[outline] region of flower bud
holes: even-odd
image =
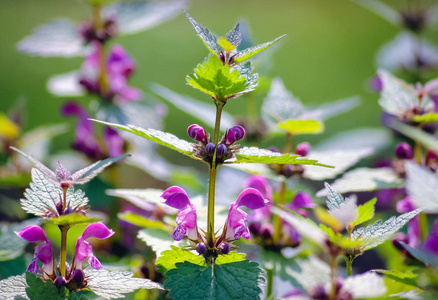
[[[413,158],[413,154],[412,149],[410,145],[404,142],[402,142],[396,146],[395,153],[398,159],[411,159]]]
[[[220,252],[223,254],[228,254],[230,251],[231,246],[230,245],[228,242],[224,242],[219,245]]]
[[[213,155],[215,150],[215,145],[211,142],[209,142],[206,146],[206,150],[207,154]]]
[[[218,157],[222,157],[226,155],[228,151],[227,146],[223,144],[219,144],[217,150],[217,155]]]
[[[295,153],[301,156],[306,156],[309,152],[311,149],[311,147],[309,143],[308,142],[304,142],[302,143],[301,143],[296,146]]]
[[[242,139],[244,137],[245,133],[245,131],[243,127],[238,125],[229,129],[227,133],[225,143],[226,145],[230,145],[237,141]]]
[[[205,243],[201,242],[199,243],[198,243],[196,247],[196,251],[201,255],[206,252],[207,249]]]
[[[72,281],[77,284],[81,284],[85,279],[85,277],[84,272],[80,269],[74,269],[72,273]]]
[[[65,286],[66,286],[67,283],[65,278],[63,276],[59,276],[55,279],[54,284],[58,290]]]
[[[430,164],[438,162],[438,158],[437,154],[433,151],[432,150],[428,150],[426,156],[426,165],[430,165]]]
[[[200,126],[196,124],[193,124],[189,126],[187,131],[189,136],[194,140],[199,141],[203,143],[205,143],[207,139],[206,138],[206,133],[203,127]]]

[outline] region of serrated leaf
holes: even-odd
[[[76,172],[72,174],[72,178],[73,178],[75,184],[83,184],[88,182],[95,177],[100,173],[107,167],[116,162],[126,157],[132,156],[129,154],[125,154],[117,157],[111,157],[104,160],[98,161],[91,165]]]
[[[237,64],[242,62],[250,58],[264,50],[268,48],[277,42],[282,38],[286,36],[287,35],[283,35],[269,42],[264,43],[259,45],[248,48],[242,51],[238,52],[235,58],[235,61]]]
[[[351,225],[354,227],[369,220],[373,218],[375,213],[375,205],[377,201],[377,197],[372,199],[363,204],[358,206],[358,216]]]
[[[416,209],[416,210],[400,215],[396,217],[394,216],[385,221],[384,223],[380,220],[373,224],[368,226],[356,229],[352,233],[350,238],[354,241],[361,241],[361,247],[364,251],[375,247],[379,245],[391,237],[408,222],[413,218],[419,213],[421,212],[421,209]]]
[[[323,123],[317,120],[297,120],[289,119],[278,124],[278,127],[286,131],[290,134],[292,135],[307,134],[314,134],[322,132],[324,129],[324,127]]]
[[[313,165],[331,168],[333,168],[333,166],[326,165],[318,163],[316,160],[311,160],[301,156],[293,154],[283,154],[264,149],[260,149],[255,147],[243,147],[235,153],[236,158],[233,160],[229,160],[225,163],[258,163],[281,164],[292,164]]]
[[[239,96],[244,93],[248,93],[254,89],[258,80],[258,76],[247,77],[242,74],[243,73],[247,74],[252,72],[251,64],[245,64],[244,70],[240,65],[238,70],[237,67],[231,67],[227,64],[223,65],[218,56],[214,55],[209,55],[206,60],[195,68],[194,73],[187,76],[186,80],[189,85],[199,90],[217,100],[224,101],[230,98]]]
[[[422,124],[437,123],[438,121],[438,113],[425,113],[427,114],[417,115],[414,116],[410,119],[414,122],[417,122]]]
[[[240,27],[239,23],[237,24],[236,24],[234,28],[227,33],[225,37],[227,41],[236,47],[240,45],[242,41],[242,35],[240,32]]]
[[[421,102],[420,101],[416,90],[405,82],[393,76],[388,72],[384,70],[379,70],[378,75],[382,82],[383,87],[381,93],[381,98],[379,99],[379,103],[385,112],[396,116],[403,119],[404,115],[415,108],[421,111],[429,112],[434,109],[434,102],[427,96],[422,97]]]
[[[86,225],[102,221],[100,218],[94,217],[89,217],[89,216],[77,213],[73,213],[73,214],[64,215],[60,216],[57,218],[49,218],[48,221],[49,222],[55,225],[62,226],[75,226]]]
[[[218,40],[218,44],[222,47],[224,51],[229,52],[230,52],[236,48],[237,47],[230,42],[224,37],[222,37]]]
[[[52,299],[55,300],[65,300],[69,291],[64,287],[58,290],[53,283],[54,282],[49,281],[43,282],[40,276],[29,272],[26,272],[25,276],[28,287],[26,287],[26,293],[30,300]]]
[[[146,211],[155,210],[157,204],[163,207],[163,208],[168,206],[163,204],[164,199],[160,197],[164,191],[160,189],[117,189],[113,190],[106,190],[107,194],[112,196],[121,197],[125,199],[136,206]]]
[[[177,263],[177,268],[169,271],[165,274],[167,279],[164,284],[164,287],[169,290],[169,297],[176,299],[249,299],[258,299],[262,291],[259,286],[260,283],[265,281],[263,270],[259,268],[257,263],[246,260],[235,262],[212,266],[202,266],[188,262],[181,263]]]
[[[204,102],[196,100],[188,96],[178,94],[156,83],[150,85],[151,90],[155,93],[160,96],[164,99],[170,104],[199,120],[204,124],[214,128],[215,124],[214,125],[215,120],[216,110],[214,104],[208,104]],[[235,125],[235,121],[233,117],[228,113],[226,111],[222,111],[221,120],[221,127],[224,131],[226,128],[230,128]]]
[[[327,183],[324,183],[325,187],[327,190],[327,198],[326,203],[329,210],[333,210],[340,207],[346,200],[342,195],[335,190]]]
[[[171,250],[167,250],[162,252],[160,257],[156,260],[155,264],[158,266],[158,271],[164,274],[170,270],[176,268],[176,263],[180,263],[187,262],[201,266],[206,266],[206,262],[204,257],[196,255],[189,251],[179,248],[181,247],[171,246]]]
[[[354,192],[374,191],[377,190],[395,188],[400,188],[404,186],[404,180],[398,176],[392,168],[378,168],[374,169],[368,168],[358,168],[344,174],[341,178],[337,179],[332,185],[333,189],[341,193]],[[317,198],[318,197],[327,195],[325,190],[321,190],[316,193]]]
[[[406,173],[406,188],[408,195],[410,195],[416,207],[424,208],[424,211],[430,213],[438,213],[438,196],[437,192],[438,186],[438,175],[416,164],[409,162],[405,163]]]
[[[372,271],[382,274],[383,274],[387,277],[398,282],[416,287],[417,287],[416,279],[419,275],[409,271],[408,272],[404,272],[391,270],[384,270],[377,269]]]
[[[144,229],[141,229],[138,233],[137,237],[143,241],[149,246],[151,247],[154,252],[156,252],[157,257],[160,257],[164,251],[166,251],[173,246],[182,246],[183,242],[178,242],[168,236],[172,233],[167,230],[162,229],[158,228],[148,228]]]
[[[0,261],[5,261],[14,259],[22,255],[25,247],[28,243],[26,240],[17,237],[15,233],[20,231],[25,227],[29,225],[37,225],[41,223],[39,219],[32,219],[19,223],[8,223],[4,222],[0,223]]]
[[[27,296],[26,292],[26,288],[27,286],[25,274],[21,274],[23,275],[18,275],[9,277],[0,281],[0,297],[5,300],[25,299],[29,299]]]
[[[178,15],[181,11],[187,7],[188,2],[184,0],[175,0],[171,1],[155,1],[151,2],[135,1],[113,3],[104,7],[102,13],[105,18],[115,18],[118,31],[122,34],[132,34],[152,28]]]
[[[158,221],[154,221],[137,214],[130,212],[125,212],[123,213],[119,213],[118,216],[119,219],[134,225],[147,228],[160,228],[164,230],[166,229],[166,227],[162,222]]]
[[[400,132],[404,135],[418,142],[424,146],[424,147],[432,149],[433,151],[437,153],[438,151],[438,139],[433,135],[427,133],[420,129],[410,126],[398,121],[394,120],[390,123],[390,127]]]
[[[230,263],[242,261],[244,261],[246,256],[244,253],[238,253],[234,251],[232,251],[225,255],[220,255],[216,258],[215,263],[215,265],[218,265]]]
[[[192,143],[186,141],[178,138],[172,134],[149,128],[150,129],[145,129],[132,125],[123,125],[112,123],[110,123],[92,119],[94,121],[102,124],[120,129],[137,135],[152,141],[158,144],[166,147],[181,153],[195,159],[200,160],[193,156],[194,150]]]
[[[202,40],[210,52],[214,54],[219,54],[221,50],[221,48],[219,44],[218,45],[217,37],[213,34],[206,28],[205,28],[200,24],[195,21],[185,10],[184,12],[195,30],[197,34]]]
[[[114,271],[110,272],[106,270],[93,270],[89,268],[84,270],[85,275],[87,276],[88,286],[94,293],[106,299],[124,298],[124,294],[132,292],[139,289],[162,289],[161,285],[148,279],[133,277],[133,273],[127,272]]]
[[[37,56],[52,57],[52,56],[67,57],[83,56],[85,52],[83,40],[77,31],[76,24],[67,19],[56,19],[35,29],[32,34],[18,43],[17,47],[18,51],[31,55]]]

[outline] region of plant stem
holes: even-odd
[[[347,276],[352,276],[352,267],[353,259],[352,259],[348,257],[346,259],[346,266]]]
[[[331,265],[330,263],[331,271],[331,285],[330,300],[334,300],[336,299],[336,295],[337,277],[337,266],[338,268],[337,261],[337,255],[332,255],[331,258]]]
[[[418,222],[419,226],[420,236],[421,241],[425,241],[428,235],[427,216],[424,212],[420,212],[418,216]]]
[[[108,94],[110,90],[106,69],[106,59],[103,44],[99,43],[98,51],[99,51],[98,55],[99,59],[99,75],[98,79],[102,95]],[[93,23],[96,33],[100,32],[104,30],[104,26],[101,17],[101,4],[93,4]]]
[[[61,276],[66,276],[66,267],[67,247],[67,235],[69,228],[68,226],[59,226],[59,228],[61,231],[61,242],[60,261],[60,270]]]
[[[274,299],[273,290],[274,272],[273,268],[270,268],[266,267],[265,270],[266,270],[267,280],[267,286],[266,295],[266,299]]]
[[[420,143],[419,144],[416,140],[415,142],[414,149],[414,153],[417,165],[421,165],[422,161],[422,151]]]
[[[215,149],[210,167],[209,174],[208,197],[208,205],[207,228],[207,243],[210,247],[214,247],[214,219],[215,197],[215,185],[217,170],[216,158],[218,142],[219,142],[220,126],[221,116],[223,107],[226,103],[221,101],[217,100],[215,101],[216,107],[216,116],[214,134],[213,138],[213,142],[215,146]]]

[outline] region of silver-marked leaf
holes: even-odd
[[[211,103],[210,105],[200,101],[194,99],[188,96],[178,94],[158,84],[151,84],[151,90],[155,93],[159,95],[169,103],[173,105],[177,108],[194,117],[199,120],[204,124],[214,128],[214,123],[216,112],[215,106]],[[222,111],[221,120],[221,128],[223,129],[230,128],[236,124],[233,117],[225,111]]]
[[[85,95],[85,92],[83,88],[79,83],[79,71],[74,71],[68,73],[52,76],[47,83],[47,90],[52,94],[60,97],[79,96]]]
[[[283,35],[269,42],[264,43],[259,45],[248,48],[242,51],[238,52],[235,58],[235,62],[238,64],[250,58],[264,50],[268,48],[277,42],[282,38],[286,36],[287,35]]]
[[[381,93],[381,98],[379,99],[379,103],[382,107],[384,111],[398,117],[403,118],[407,112],[417,109],[421,111],[428,112],[433,111],[434,107],[434,102],[427,96],[422,97],[421,102],[420,101],[416,90],[405,82],[393,76],[388,72],[384,70],[379,70],[378,75],[382,82],[383,87]]]
[[[202,40],[210,52],[216,55],[218,55],[220,52],[222,48],[218,43],[217,37],[213,34],[206,28],[205,28],[200,24],[195,21],[185,10],[184,12],[195,30],[197,34]]]
[[[391,237],[400,229],[413,218],[421,212],[421,209],[416,209],[416,210],[400,215],[396,217],[394,216],[382,223],[382,220],[377,221],[372,225],[367,226],[356,229],[352,232],[351,237],[352,241],[357,241],[361,243],[361,247],[363,251],[368,250],[377,246],[384,242]]]
[[[116,189],[114,190],[106,190],[106,193],[109,195],[123,198],[130,202],[136,206],[146,211],[150,211],[155,209],[157,204],[164,208],[169,206],[163,204],[164,200],[160,197],[163,193],[163,190],[157,189]]]
[[[398,176],[392,168],[377,168],[373,169],[369,168],[358,168],[345,173],[342,177],[334,181],[332,188],[341,193],[354,192],[374,191],[377,190],[395,188],[402,188],[404,185],[404,180]],[[316,193],[316,197],[324,196],[327,194],[326,190],[321,190]]]
[[[88,288],[92,290],[96,294],[106,299],[111,299],[124,298],[124,294],[132,292],[139,289],[163,289],[160,284],[154,282],[148,279],[133,277],[133,273],[116,271],[111,272],[104,270],[92,270],[89,268],[84,270],[85,275],[87,276],[88,284]]]
[[[240,44],[242,40],[242,36],[240,32],[240,28],[239,24],[240,23],[236,24],[234,28],[225,35],[226,40],[232,44],[233,46],[238,47]]]
[[[26,292],[26,288],[27,286],[25,274],[21,274],[23,275],[18,275],[9,277],[0,281],[0,298],[6,300],[25,299],[29,299]]]
[[[401,32],[391,41],[383,46],[380,50],[377,56],[377,65],[381,68],[389,70],[397,70],[401,69],[414,70],[418,69],[418,59],[421,59],[421,62],[427,66],[438,66],[438,48],[422,38],[420,39],[414,34],[407,32]]]
[[[424,211],[430,213],[438,213],[438,175],[418,165],[411,162],[406,162],[405,166],[406,170],[406,188],[408,195],[412,196],[412,200],[415,204],[416,207],[424,208]]]
[[[256,147],[244,147],[235,152],[235,159],[231,159],[226,161],[225,163],[258,163],[281,164],[292,164],[313,165],[325,167],[329,168],[333,168],[333,166],[322,164],[315,160],[308,159],[295,154],[283,154],[264,149],[260,149]]]
[[[340,207],[340,206],[346,202],[346,200],[341,194],[336,191],[327,183],[324,184],[328,192],[327,193],[327,198],[326,203],[329,210],[333,210]]]
[[[49,57],[54,56],[66,57],[83,56],[85,52],[83,40],[77,31],[76,24],[67,19],[55,19],[49,23],[35,29],[32,34],[18,43],[17,48],[20,51],[30,55]]]
[[[400,14],[395,10],[389,6],[379,1],[375,0],[351,0],[354,2],[368,9],[377,15],[378,15],[392,24],[396,26],[400,25]]]
[[[145,129],[132,125],[123,125],[112,123],[105,122],[97,120],[91,119],[91,120],[102,124],[120,129],[137,135],[152,141],[158,144],[179,152],[192,158],[197,159],[197,158],[193,156],[194,150],[192,143],[184,140],[180,139],[172,134],[164,132],[154,129]]]
[[[125,1],[111,4],[105,7],[104,8],[102,13],[105,18],[109,18],[111,17],[115,18],[118,30],[122,34],[133,34],[156,26],[176,16],[184,9],[188,6],[188,2],[185,0],[175,0],[171,1],[154,1],[150,2],[142,1]]]
[[[137,235],[138,238],[143,241],[152,248],[152,250],[156,253],[157,257],[160,257],[162,252],[170,249],[170,246],[175,246],[179,247],[184,245],[184,241],[177,242],[173,238],[169,236],[172,233],[160,228],[146,228],[140,230]]]
[[[28,243],[27,241],[18,237],[15,233],[21,231],[25,227],[29,225],[37,225],[41,223],[40,219],[32,219],[19,223],[8,223],[4,222],[0,223],[0,261],[6,261],[14,259],[22,255],[25,247]]]
[[[354,197],[348,198],[344,198],[341,194],[336,191],[327,183],[325,183],[325,187],[327,191],[327,198],[326,203],[329,210],[329,214],[332,215],[335,219],[339,221],[346,227],[354,221],[358,216],[358,212],[356,202],[357,199]]]
[[[342,287],[340,292],[347,292],[351,294],[354,299],[362,299],[377,298],[382,296],[386,293],[387,289],[384,280],[384,278],[380,276],[373,272],[367,272],[365,273],[347,277],[342,283]]]
[[[348,111],[356,107],[360,104],[360,97],[352,97],[335,101],[330,103],[323,104],[313,107],[305,107],[303,112],[300,118],[305,119],[327,120],[331,117]]]
[[[417,128],[405,124],[396,120],[394,120],[390,123],[390,127],[400,132],[404,135],[418,142],[424,146],[424,147],[432,149],[433,151],[438,153],[438,138]]]

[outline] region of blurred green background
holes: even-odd
[[[380,126],[380,109],[377,103],[378,95],[369,91],[368,80],[376,73],[375,55],[379,47],[396,35],[397,29],[378,16],[350,1],[344,0],[330,0],[232,1],[228,0],[220,1],[192,0],[187,10],[195,19],[218,35],[222,35],[229,31],[239,19],[247,20],[256,44],[269,41],[283,34],[288,34],[278,45],[272,57],[272,68],[264,75],[281,77],[288,89],[307,106],[357,95],[361,96],[362,102],[360,107],[327,122],[325,135],[311,136],[309,141],[315,141],[325,136],[351,128],[366,126]],[[38,26],[46,23],[55,18],[65,17],[78,22],[91,18],[91,10],[86,1],[72,0],[1,0],[0,5],[0,36],[1,40],[0,55],[0,111],[6,112],[19,97],[27,99],[27,121],[25,130],[39,125],[60,122],[59,109],[64,100],[53,96],[46,91],[46,83],[50,76],[65,73],[79,68],[84,59],[47,58],[33,57],[17,52],[16,44]],[[138,34],[115,38],[112,42],[122,44],[139,65],[130,83],[134,86],[146,90],[148,82],[156,82],[177,92],[189,95],[195,98],[210,101],[206,96],[186,85],[185,77],[207,55],[207,51],[184,15],[180,13],[177,17],[159,26]],[[170,107],[165,129],[181,137],[193,119]],[[230,101],[225,109],[234,114],[245,114],[245,104],[241,97]],[[65,137],[56,145],[67,148],[73,135],[74,120],[68,119],[72,129],[70,136]],[[429,37],[434,43],[438,41],[437,35],[432,32]],[[257,100],[260,105],[264,95],[258,92]],[[396,4],[401,1],[389,1]]]

